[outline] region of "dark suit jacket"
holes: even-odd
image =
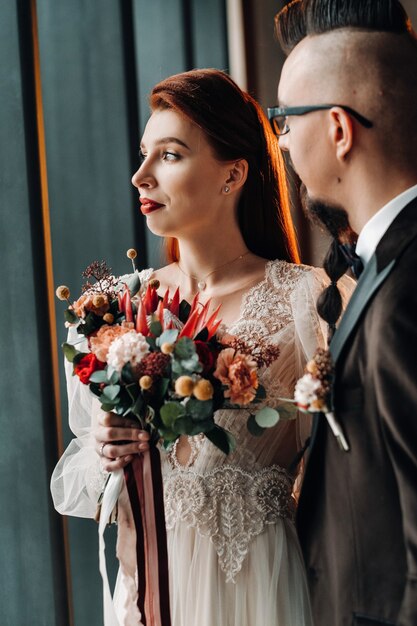
[[[369,286],[362,288],[363,274],[353,296],[358,292],[356,313],[348,307],[333,341],[336,346],[338,333],[357,315],[357,322],[336,350],[335,412],[351,447],[349,452],[341,452],[324,416],[317,414],[297,516],[298,531],[306,563],[316,626],[388,625],[417,626],[417,201],[413,201],[397,217],[379,244],[376,253],[376,272],[389,272],[372,295]]]

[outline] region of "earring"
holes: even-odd
[[[224,188],[224,192],[227,193],[229,193],[230,189],[230,187],[226,185]]]

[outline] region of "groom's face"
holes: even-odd
[[[347,213],[341,205],[337,186],[334,186],[336,161],[334,145],[330,139],[331,135],[329,128],[329,110],[312,111],[302,116],[287,116],[286,123],[289,132],[279,137],[280,148],[289,153],[293,167],[302,181],[301,196],[303,207],[307,215],[315,222],[323,225],[332,236],[342,238],[345,233],[351,233]],[[291,53],[284,64],[278,88],[278,104],[283,107],[309,106],[327,103],[326,96],[318,85],[322,76],[322,72],[310,53],[311,41],[307,36]]]

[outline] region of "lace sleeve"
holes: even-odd
[[[80,517],[94,517],[98,498],[108,474],[102,471],[99,457],[95,451],[92,433],[92,426],[96,421],[100,409],[99,402],[92,395],[87,386],[82,384],[77,377],[72,375],[72,363],[65,362],[69,410],[69,425],[76,438],[71,441],[55,468],[51,478],[51,491],[55,507],[61,514],[72,515]],[[77,348],[81,350],[86,349],[84,337],[77,334],[75,328],[70,328],[68,336],[68,343],[77,343]]]
[[[295,328],[295,366],[296,380],[303,375],[306,363],[313,355],[318,347],[327,347],[327,323],[319,317],[316,306],[317,298],[328,284],[329,280],[324,271],[318,268],[310,268],[291,294],[291,305]],[[311,427],[311,415],[300,414],[298,421],[298,441],[301,446],[310,433]],[[356,285],[355,281],[345,275],[339,282],[338,286],[342,296],[344,310],[351,295]]]
[[[101,469],[100,459],[95,450],[92,428],[95,423],[101,410],[99,402],[91,393],[88,387],[80,382],[77,376],[72,375],[72,364],[65,361],[65,366],[69,411],[69,425],[76,438],[71,441],[55,468],[51,478],[51,491],[55,507],[61,514],[71,515],[81,517],[94,517],[98,498],[102,490],[108,474]],[[71,327],[68,334],[68,342],[76,345],[79,350],[88,352],[85,337],[77,333],[76,328]],[[148,268],[138,273],[142,285],[146,284],[153,272],[153,268]],[[127,274],[117,278],[120,286],[133,275]]]

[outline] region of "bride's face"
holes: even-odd
[[[178,237],[190,235],[194,232],[211,227],[220,219],[226,203],[224,188],[230,172],[230,164],[218,161],[202,130],[173,110],[155,110],[148,122],[140,144],[143,157],[143,163],[132,178],[132,183],[139,191],[141,212],[146,216],[149,229],[157,235]]]

